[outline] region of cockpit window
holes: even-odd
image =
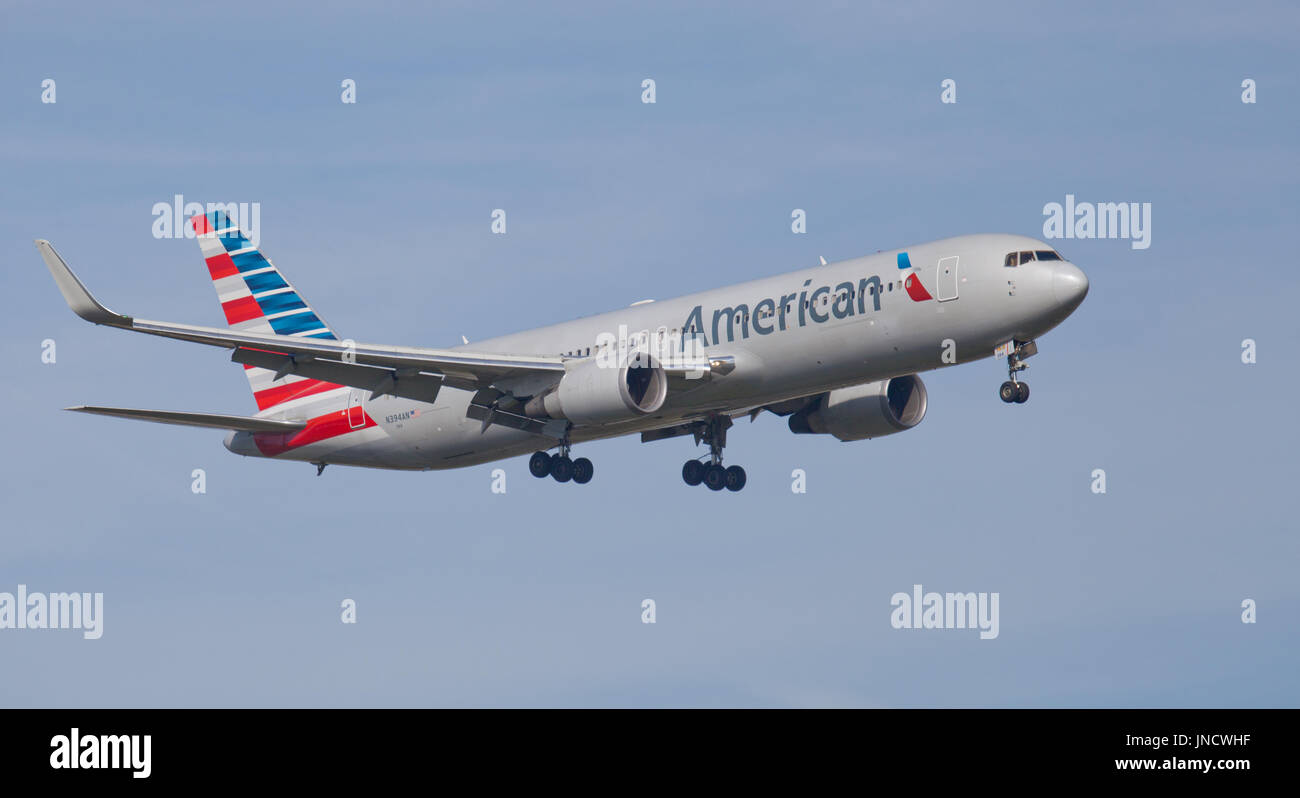
[[[1024,265],[1035,260],[1042,261],[1064,261],[1064,257],[1054,250],[1037,250],[1035,251],[1028,251],[1012,252],[1006,255],[1004,261],[1004,266],[1009,267],[1013,267],[1019,265]]]

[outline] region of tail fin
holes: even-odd
[[[201,249],[229,327],[233,330],[338,340],[338,336],[303,299],[267,258],[263,256],[223,210],[196,216],[189,219],[197,234]],[[294,399],[342,387],[335,384],[290,375],[277,380],[273,371],[246,365],[246,372],[259,410],[266,410]]]

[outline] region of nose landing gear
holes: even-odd
[[[742,467],[735,465],[728,467],[722,466],[722,453],[725,446],[726,430],[733,424],[728,416],[714,415],[706,421],[698,422],[693,430],[697,443],[704,442],[710,446],[709,460],[707,464],[697,459],[690,460],[685,463],[682,470],[682,476],[685,483],[692,486],[703,484],[713,491],[727,490],[737,492],[743,489],[747,481],[746,473]]]
[[[1022,381],[1007,381],[1000,386],[999,395],[1002,401],[1006,403],[1024,403],[1029,398],[1029,387],[1027,383]]]
[[[1028,384],[1017,379],[1017,373],[1028,368],[1023,361],[1037,352],[1037,347],[1034,341],[1021,342],[1012,340],[1010,351],[1007,358],[1009,380],[1000,385],[999,396],[1004,403],[1024,403],[1029,398],[1030,392]]]

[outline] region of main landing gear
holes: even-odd
[[[1030,391],[1028,384],[1017,379],[1016,374],[1028,368],[1023,361],[1038,352],[1034,341],[1020,342],[1016,341],[1011,352],[1007,357],[1009,380],[1000,385],[999,396],[1004,403],[1025,403],[1029,397]]]
[[[560,443],[560,453],[553,455],[543,451],[536,452],[529,458],[529,471],[534,477],[543,478],[549,475],[561,483],[572,481],[577,484],[587,484],[594,476],[594,467],[591,461],[584,457],[570,459],[570,445],[566,439]]]
[[[703,484],[713,491],[719,491],[725,488],[734,492],[740,491],[746,485],[747,477],[743,468],[737,465],[722,467],[722,454],[725,443],[726,430],[732,423],[729,417],[715,415],[706,421],[698,423],[695,433],[697,444],[702,441],[708,444],[710,448],[709,460],[707,464],[697,459],[687,460],[682,469],[682,476],[685,483],[692,486]]]

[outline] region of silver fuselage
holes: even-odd
[[[718,413],[730,414],[840,388],[987,358],[1004,342],[1034,340],[1056,326],[1078,306],[1087,290],[1087,279],[1075,265],[1063,260],[1004,266],[1008,252],[1053,249],[1045,242],[1017,235],[982,234],[956,237],[809,268],[665,300],[661,300],[473,343],[472,351],[583,357],[596,352],[601,337],[659,333],[679,342],[693,322],[704,353],[734,357],[735,369],[726,375],[676,383],[658,412],[616,423],[571,430],[572,443],[656,429]],[[362,406],[376,425],[280,454],[280,458],[389,468],[438,469],[472,465],[525,454],[555,444],[535,434],[480,422],[465,416],[472,392],[445,387],[432,404],[391,396],[373,398],[363,389],[341,389],[335,402]],[[227,447],[240,454],[260,455],[247,432],[228,436]],[[932,299],[917,301],[902,284],[912,273]],[[291,405],[263,414],[275,418],[293,417]],[[898,253],[905,251],[912,269],[900,269]],[[857,290],[874,277],[868,296]],[[783,299],[786,312],[768,315]],[[940,275],[940,263],[956,272]],[[955,357],[942,358],[946,347]]]

